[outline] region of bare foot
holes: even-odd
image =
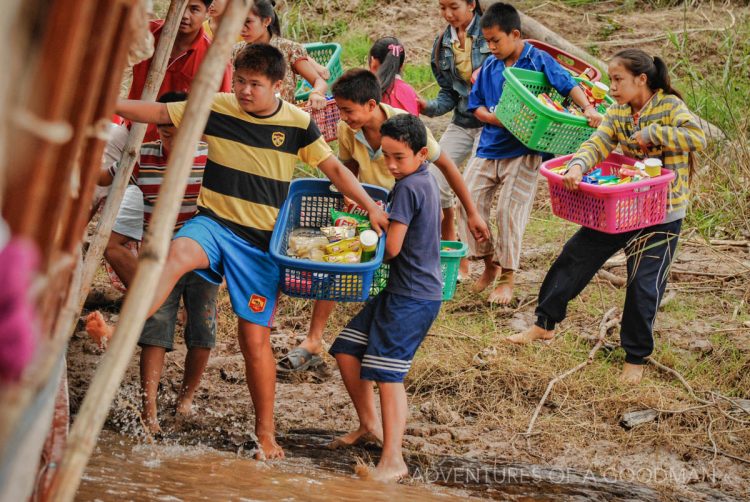
[[[505,306],[509,304],[513,299],[514,273],[512,270],[503,270],[499,278],[499,284],[488,297],[489,303]]]
[[[469,280],[470,278],[469,260],[465,258],[462,258],[459,265],[458,280],[460,282],[464,282]]]
[[[554,330],[546,330],[536,325],[533,325],[522,333],[515,334],[506,338],[505,341],[516,344],[522,345],[531,343],[536,340],[551,340],[554,336]]]
[[[298,346],[310,352],[311,354],[318,355],[322,352],[322,348],[323,348],[321,339],[315,340],[311,340],[309,336],[299,344],[301,345]]]
[[[144,427],[146,432],[151,435],[157,435],[163,433],[159,423],[157,415],[156,408],[155,407],[149,410],[148,408],[144,409],[141,415],[142,424]]]
[[[486,266],[484,271],[480,277],[472,286],[472,290],[474,293],[478,293],[485,290],[485,289],[492,284],[497,276],[499,270],[497,266],[491,265],[493,266]]]
[[[192,400],[182,399],[184,400],[179,401],[177,405],[175,411],[175,415],[183,417],[190,417],[193,413],[192,404]]]
[[[102,315],[99,311],[95,311],[86,316],[86,326],[85,328],[90,337],[98,344],[100,348],[105,349],[108,341],[112,335],[112,328],[107,325]]]
[[[283,459],[285,455],[283,450],[276,441],[273,433],[268,434],[257,434],[258,443],[260,450],[255,456],[255,460],[264,460]]]
[[[363,427],[361,427],[345,435],[336,438],[326,447],[330,449],[339,449],[368,444],[373,444],[379,447],[382,447],[382,431],[373,430]]]
[[[408,476],[408,469],[402,458],[399,462],[390,463],[384,464],[383,462],[379,463],[377,467],[371,468],[363,464],[358,464],[355,468],[355,474],[364,479],[388,483],[396,482]]]
[[[625,362],[623,366],[623,369],[619,377],[619,381],[624,384],[631,385],[637,385],[641,382],[645,369],[645,365],[638,365]]]

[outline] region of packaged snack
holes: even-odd
[[[334,254],[324,256],[324,261],[331,263],[360,263],[360,253],[356,251],[349,251],[344,253]]]
[[[369,221],[367,217],[348,213],[331,208],[331,218],[334,226],[345,226],[356,227],[360,223],[364,222]]]
[[[371,229],[371,226],[368,220],[367,222],[359,223],[356,227],[356,231],[358,235],[362,235],[360,234]]]
[[[361,262],[367,262],[373,259],[375,255],[379,238],[376,232],[372,230],[364,230],[359,236],[362,250],[361,255]]]
[[[356,229],[352,227],[346,226],[333,226],[329,227],[323,227],[319,230],[327,237],[329,242],[331,243],[350,238],[354,237],[356,234]]]
[[[361,246],[360,242],[358,238],[355,237],[328,244],[325,247],[325,253],[329,255],[342,253],[352,251],[358,252],[360,250]]]
[[[308,259],[311,258],[311,253],[316,249],[322,252],[324,248],[328,243],[328,239],[318,230],[302,228],[296,229],[290,234],[288,244],[287,255],[295,257]]]
[[[345,196],[343,210],[348,213],[357,215],[368,216],[368,211],[367,211],[354,201]],[[379,200],[375,202],[381,209],[385,210],[385,203]]]

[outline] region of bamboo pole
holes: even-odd
[[[93,237],[85,257],[82,285],[79,296],[79,311],[82,309],[108,241],[131,174],[135,165],[147,127],[146,124],[133,123],[115,176]],[[167,68],[170,55],[178,32],[182,14],[189,0],[172,0],[154,53],[141,97],[142,100],[152,101],[156,99]]]
[[[231,0],[220,27],[195,80],[181,126],[178,131],[162,188],[139,262],[139,266],[120,315],[122,323],[117,326],[108,350],[100,363],[72,427],[67,448],[51,490],[52,501],[69,501],[73,500],[85,467],[136,345],[154,296],[154,292],[163,268],[188,176],[193,163],[194,151],[207,122],[212,98],[219,84],[237,34],[240,30],[250,6],[250,0]]]

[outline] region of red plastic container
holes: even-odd
[[[337,139],[337,125],[340,119],[340,113],[338,108],[334,99],[329,97],[325,108],[318,110],[313,110],[308,101],[300,105],[303,110],[309,113],[318,126],[326,142],[330,142]]]
[[[670,187],[676,174],[663,168],[660,176],[630,183],[603,186],[584,183],[580,183],[578,190],[568,190],[563,186],[562,175],[549,171],[567,163],[573,156],[569,155],[550,160],[542,164],[540,172],[548,181],[553,214],[574,223],[603,232],[613,234],[626,232],[659,224],[664,220]],[[613,153],[603,162],[597,165],[604,175],[617,174],[622,165],[635,165],[636,159]]]
[[[534,39],[527,39],[526,41],[535,47],[544,51],[551,55],[554,59],[564,67],[572,72],[577,76],[581,75],[585,70],[589,69],[589,80],[593,82],[599,81],[602,76],[600,71],[594,66],[581,59],[551,45]]]

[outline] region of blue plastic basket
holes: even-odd
[[[366,300],[369,296],[375,272],[382,263],[385,250],[385,239],[380,239],[374,259],[368,262],[356,264],[342,264],[311,261],[287,256],[289,234],[296,228],[318,228],[331,225],[330,208],[340,210],[343,206],[343,197],[327,179],[304,178],[292,181],[287,199],[281,209],[274,230],[270,245],[270,253],[273,260],[280,266],[280,289],[284,294],[294,297],[345,302],[360,302]],[[385,188],[370,185],[362,185],[367,193],[375,200],[386,201],[388,192]]]

